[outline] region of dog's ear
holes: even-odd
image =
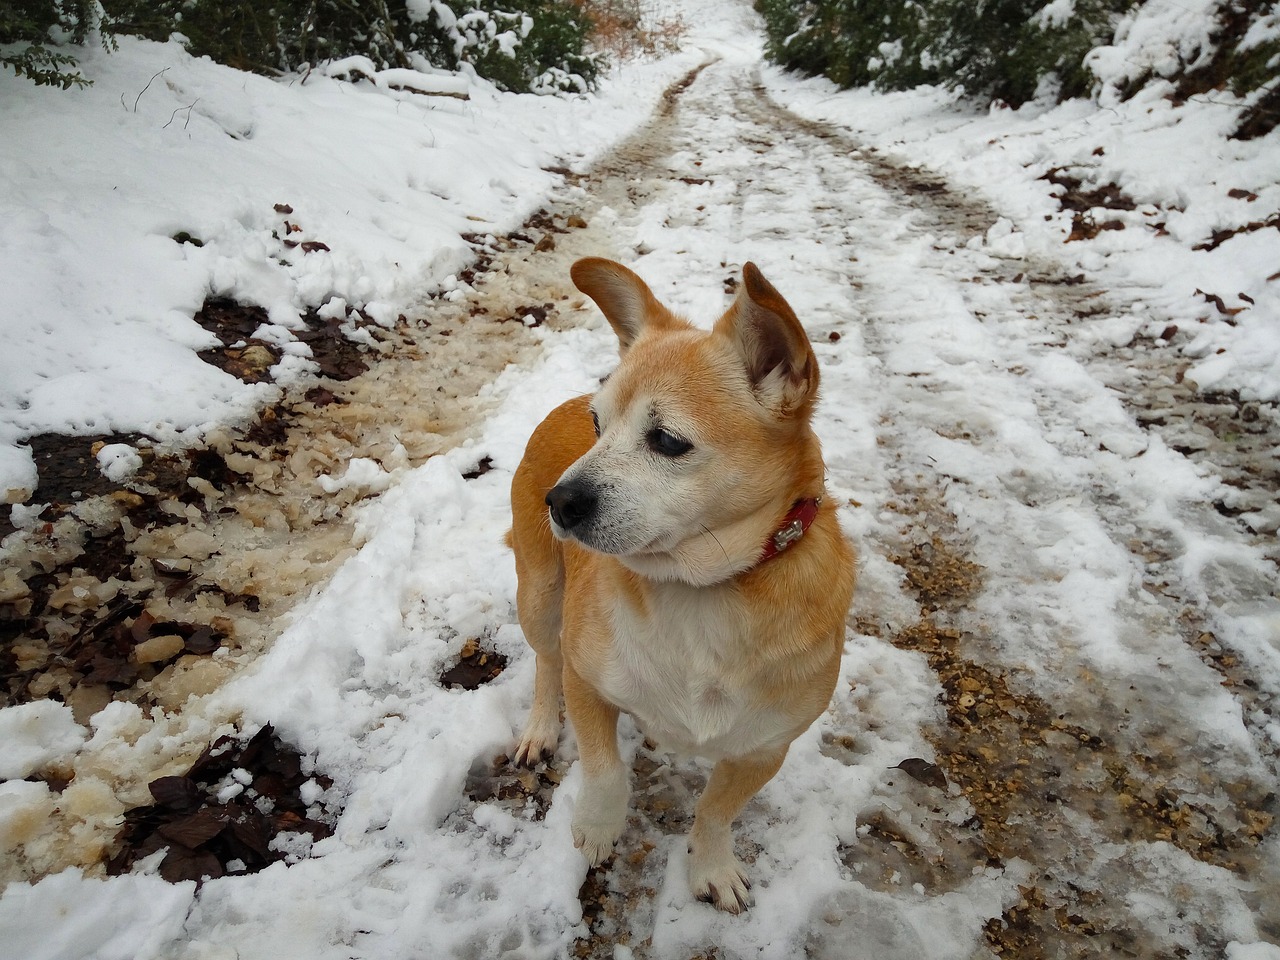
[[[753,263],[747,262],[743,269],[743,282],[734,303],[717,324],[716,330],[730,338],[742,358],[754,391],[764,405],[785,416],[808,409],[816,398],[819,382],[818,364],[804,329],[790,306]]]
[[[596,303],[618,336],[621,352],[625,353],[646,326],[670,326],[677,323],[666,307],[657,299],[643,280],[632,271],[618,263],[602,258],[584,258],[575,262],[571,268],[570,275],[576,287]]]

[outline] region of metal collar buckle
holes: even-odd
[[[785,551],[803,537],[816,517],[821,501],[821,497],[797,500],[782,521],[780,528],[765,542],[763,551],[757,563],[762,563]]]
[[[805,535],[805,527],[801,520],[795,518],[774,534],[772,541],[775,551],[782,552]]]

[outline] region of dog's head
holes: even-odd
[[[615,262],[593,258],[577,261],[570,272],[577,287],[596,302],[620,339],[621,363],[590,403],[598,441],[562,475],[547,497],[554,535],[613,556],[644,576],[703,584],[717,582],[752,566],[777,521],[796,499],[821,494],[822,456],[808,423],[819,383],[817,360],[791,307],[752,263],[746,264],[736,300],[710,331],[700,330],[669,311],[636,274]]]

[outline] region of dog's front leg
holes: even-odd
[[[694,897],[737,915],[748,906],[750,885],[745,869],[733,852],[732,822],[745,804],[779,769],[788,749],[784,747],[777,751],[748,758],[724,759],[717,763],[696,809],[695,821],[689,836],[689,881]]]
[[[564,690],[567,712],[574,729],[584,773],[583,783],[576,805],[571,826],[574,843],[582,852],[590,866],[595,866],[610,856],[615,842],[624,828],[628,802],[629,778],[618,751],[616,728],[619,711],[617,707],[602,698],[566,662],[564,670]]]

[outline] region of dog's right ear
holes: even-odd
[[[602,258],[584,258],[575,262],[571,268],[570,275],[576,287],[596,303],[618,336],[621,353],[625,353],[646,326],[670,327],[675,321],[667,308],[657,299],[644,281],[632,271],[618,263]]]

